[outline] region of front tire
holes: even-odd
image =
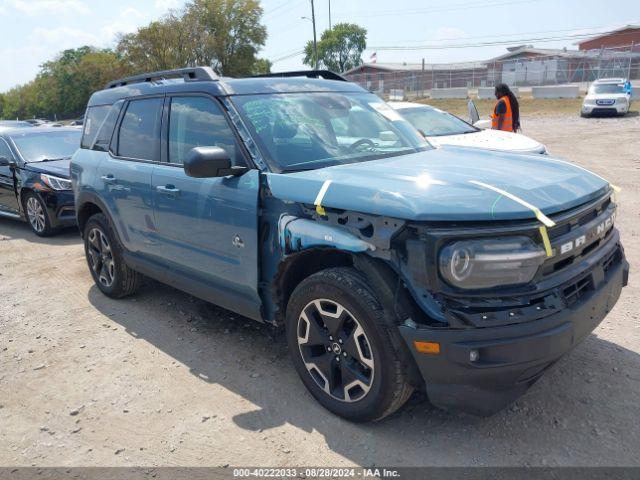
[[[24,199],[24,210],[27,221],[32,231],[37,235],[41,237],[48,237],[57,233],[58,229],[52,227],[48,214],[46,206],[40,196],[34,192],[28,192]]]
[[[113,298],[120,298],[135,293],[141,283],[142,275],[127,266],[123,259],[122,248],[109,221],[104,214],[100,213],[90,217],[85,226],[83,234],[86,259],[96,286],[106,295]]]
[[[395,345],[390,330],[395,328],[363,276],[354,268],[332,268],[317,273],[304,280],[292,293],[287,309],[287,341],[294,365],[304,384],[319,403],[332,412],[351,421],[362,422],[379,420],[399,409],[413,392],[398,349]]]

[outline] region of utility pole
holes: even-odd
[[[314,69],[318,71],[318,58],[317,45],[316,28],[315,15],[314,4],[314,0],[310,0],[311,2],[312,15],[313,31],[313,37],[314,59]]]
[[[331,0],[328,0],[328,7],[329,25],[329,30],[333,29],[332,28],[331,15]]]

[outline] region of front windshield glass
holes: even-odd
[[[56,131],[54,126],[51,132],[27,133],[13,134],[11,137],[15,145],[22,157],[27,163],[58,159],[70,158],[80,146],[81,131]]]
[[[366,93],[287,93],[240,96],[234,97],[234,102],[258,139],[261,148],[270,161],[281,171],[296,171],[314,169],[334,165],[365,161],[412,153],[430,148],[428,144],[414,128],[377,96]]]
[[[451,114],[436,109],[424,107],[414,107],[410,108],[400,109],[397,111],[416,128],[426,136],[438,136],[464,134],[478,131],[477,129]]]
[[[624,86],[623,84],[595,84],[590,87],[590,94],[612,94],[625,93]]]

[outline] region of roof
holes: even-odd
[[[379,63],[364,63],[342,73],[342,75],[347,75],[352,73],[356,73],[362,68],[369,68],[386,71],[422,71],[422,63],[400,62],[402,63]],[[425,71],[438,70],[456,70],[479,69],[486,68],[487,66],[486,62],[479,62],[443,63],[435,63],[431,64],[425,63],[424,68]]]
[[[130,97],[170,93],[192,93],[197,92],[206,93],[213,96],[227,96],[278,93],[317,92],[366,92],[363,88],[350,82],[303,77],[271,77],[229,78],[222,77],[214,80],[186,80],[182,78],[162,79],[157,79],[108,88],[94,93],[89,100],[89,106],[104,105],[110,105],[121,99]]]
[[[593,81],[593,83],[598,84],[617,84],[626,82],[626,79],[619,77],[615,78],[604,78],[598,79]]]
[[[611,30],[602,34],[598,35],[582,40],[573,44],[579,45],[590,42],[594,40],[611,36],[623,31],[631,29],[631,30],[640,29],[640,24],[628,24],[628,25],[620,27],[616,29]]]
[[[528,46],[525,46],[511,50],[504,54],[486,61],[489,63],[495,61],[499,61],[525,54],[531,54],[544,56],[563,57],[567,57],[567,58],[584,55],[584,53],[578,50],[556,49],[535,48]]]

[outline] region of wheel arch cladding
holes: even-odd
[[[92,202],[86,202],[78,209],[77,214],[77,218],[79,230],[83,235],[86,223],[91,216],[98,213],[104,213],[104,211],[96,204]]]
[[[312,247],[284,257],[280,263],[273,284],[273,294],[278,310],[275,322],[283,324],[287,306],[291,295],[296,287],[306,278],[322,270],[329,268],[353,265],[353,256],[348,252],[324,247]]]

